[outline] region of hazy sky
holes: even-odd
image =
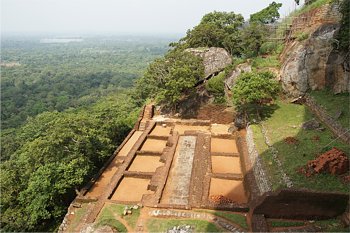
[[[203,15],[214,10],[219,11],[233,11],[236,13],[241,13],[247,19],[249,15],[267,6],[272,0],[1,0],[1,30],[3,33],[10,32],[69,32],[73,33],[94,32],[132,33],[165,34],[175,34],[179,33],[183,34],[198,23]],[[294,0],[274,0],[284,4],[280,12],[282,16],[294,9],[295,5]]]

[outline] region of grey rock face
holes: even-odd
[[[205,77],[203,78],[207,78],[210,75],[220,71],[226,67],[228,65],[232,63],[232,59],[231,56],[225,49],[221,48],[213,47],[209,47],[211,48],[192,48],[185,50],[192,53],[193,54],[202,58],[205,69]]]
[[[346,60],[344,55],[334,51],[333,42],[334,44],[334,35],[340,26],[336,24],[325,24],[321,26],[311,34],[310,38],[303,42],[295,41],[289,45],[286,54],[288,54],[281,68],[281,79],[283,89],[291,96],[296,97],[305,94],[309,89],[314,90],[323,90],[325,87],[330,88],[336,93],[344,92],[350,90],[349,74],[349,70],[346,69]]]
[[[232,88],[236,82],[237,79],[240,74],[246,72],[250,72],[252,71],[252,67],[248,63],[245,63],[238,65],[235,70],[234,70],[227,76],[225,80],[225,84],[228,89],[232,89]]]

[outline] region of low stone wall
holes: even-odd
[[[248,149],[248,151],[249,157],[248,155],[249,162],[255,178],[260,194],[261,195],[269,191],[271,191],[271,185],[265,170],[264,167],[263,162],[260,156],[259,155],[254,142],[253,132],[250,126],[247,127],[246,141]]]
[[[325,109],[315,101],[313,97],[308,94],[306,94],[304,98],[305,98],[305,103],[310,109],[334,134],[347,144],[350,144],[350,135],[349,130],[342,127],[333,117],[329,115]]]
[[[303,190],[290,189],[278,190],[280,191],[266,193],[252,204],[251,215],[263,215],[269,218],[276,218],[299,219],[303,220],[308,219],[326,219],[333,218],[342,214],[345,210],[348,202],[349,196],[345,194],[337,193],[333,193],[315,192]]]

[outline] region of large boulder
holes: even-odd
[[[292,33],[296,38],[299,33],[309,33],[309,38],[302,41],[295,40],[287,44],[282,56],[283,64],[281,68],[280,75],[283,89],[291,96],[296,97],[305,94],[309,89],[314,90],[321,90],[327,88],[333,90],[334,93],[349,92],[350,88],[350,82],[349,73],[350,69],[349,58],[349,52],[341,52],[336,50],[334,45],[337,41],[335,37],[339,29],[339,22],[340,18],[339,7],[335,4],[325,4],[323,6],[302,14],[297,18],[293,20]]]
[[[320,90],[326,87],[331,88],[338,86],[342,83],[341,86],[345,86],[342,84],[349,81],[339,76],[343,76],[343,72],[338,72],[338,78],[333,78],[334,81],[333,86],[327,86],[326,70],[329,63],[329,57],[333,50],[333,41],[334,34],[339,28],[337,24],[323,24],[311,34],[310,38],[305,41],[294,41],[287,49],[286,55],[288,54],[281,68],[281,76],[282,86],[286,92],[292,96],[299,96],[305,94],[307,90]],[[348,91],[347,85],[341,91]]]
[[[205,75],[203,78],[205,79],[211,75],[223,70],[226,66],[232,63],[232,58],[231,56],[225,49],[216,47],[211,47],[209,48],[190,48],[185,51],[187,51],[192,53],[193,54],[202,58],[205,69]]]
[[[241,73],[247,72],[251,72],[252,70],[252,69],[251,65],[247,63],[242,63],[244,64],[239,64],[225,79],[225,85],[230,91],[235,84],[237,79]]]

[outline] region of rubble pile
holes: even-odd
[[[324,172],[329,173],[333,175],[338,175],[343,174],[349,171],[349,160],[345,153],[342,151],[334,147],[334,148],[319,156],[317,159],[309,161],[307,164],[307,168],[309,172],[314,173],[319,173]]]
[[[216,204],[226,204],[235,203],[234,201],[222,195],[213,195],[209,197],[210,201]]]

